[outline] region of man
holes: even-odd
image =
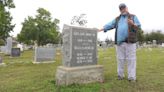
[[[116,28],[115,37],[116,48],[117,56],[117,65],[118,79],[121,80],[124,78],[124,65],[126,60],[127,62],[128,76],[128,80],[131,81],[135,82],[136,80],[136,32],[140,29],[141,25],[138,19],[135,15],[129,13],[128,10],[127,6],[123,3],[119,5],[119,9],[121,13],[117,18],[107,24],[101,29],[100,28],[99,32],[102,31],[106,32],[111,29]]]

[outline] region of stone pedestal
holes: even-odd
[[[57,68],[56,79],[56,84],[59,85],[66,85],[75,84],[73,83],[78,84],[83,84],[97,82],[103,82],[104,78],[103,77],[103,66],[101,65],[88,65],[90,66],[74,67],[70,67],[60,66]]]

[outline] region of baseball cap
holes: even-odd
[[[120,10],[126,8],[127,6],[123,3],[122,2],[119,6],[119,8]]]

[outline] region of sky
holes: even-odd
[[[60,28],[60,32],[62,32],[63,26],[63,24],[70,24],[71,20],[73,16],[77,15],[77,16],[83,13],[87,14],[87,21],[88,19],[87,27],[92,28],[96,28],[100,29],[101,28],[107,23],[111,21],[115,18],[120,14],[119,9],[118,7],[120,3],[124,3],[127,5],[129,12],[136,15],[141,23],[142,27],[142,28],[145,32],[149,32],[152,30],[162,30],[164,33],[164,25],[163,20],[164,22],[164,17],[163,8],[164,10],[163,0],[13,0],[16,6],[16,8],[10,10],[11,14],[13,17],[13,21],[11,22],[17,25],[15,27],[14,30],[15,31],[10,34],[15,37],[19,33],[20,33],[22,26],[21,24],[27,16],[34,16],[37,14],[36,11],[39,8],[44,8],[49,11],[52,15],[53,18],[56,18],[60,20],[60,25],[59,23]],[[112,39],[114,39],[114,30],[110,30],[110,31],[106,33],[102,32],[98,33],[98,39],[103,40],[107,38]]]

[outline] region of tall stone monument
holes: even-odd
[[[6,49],[6,53],[4,54],[8,55],[11,55],[12,43],[12,39],[13,38],[9,37],[7,39]]]
[[[103,80],[103,66],[101,65],[97,65],[97,29],[89,28],[78,27],[72,26],[64,25],[63,32],[63,50],[62,48],[63,56],[63,64],[57,68],[56,77],[56,84],[59,85],[69,85],[75,83],[79,84],[95,82],[102,82]]]

